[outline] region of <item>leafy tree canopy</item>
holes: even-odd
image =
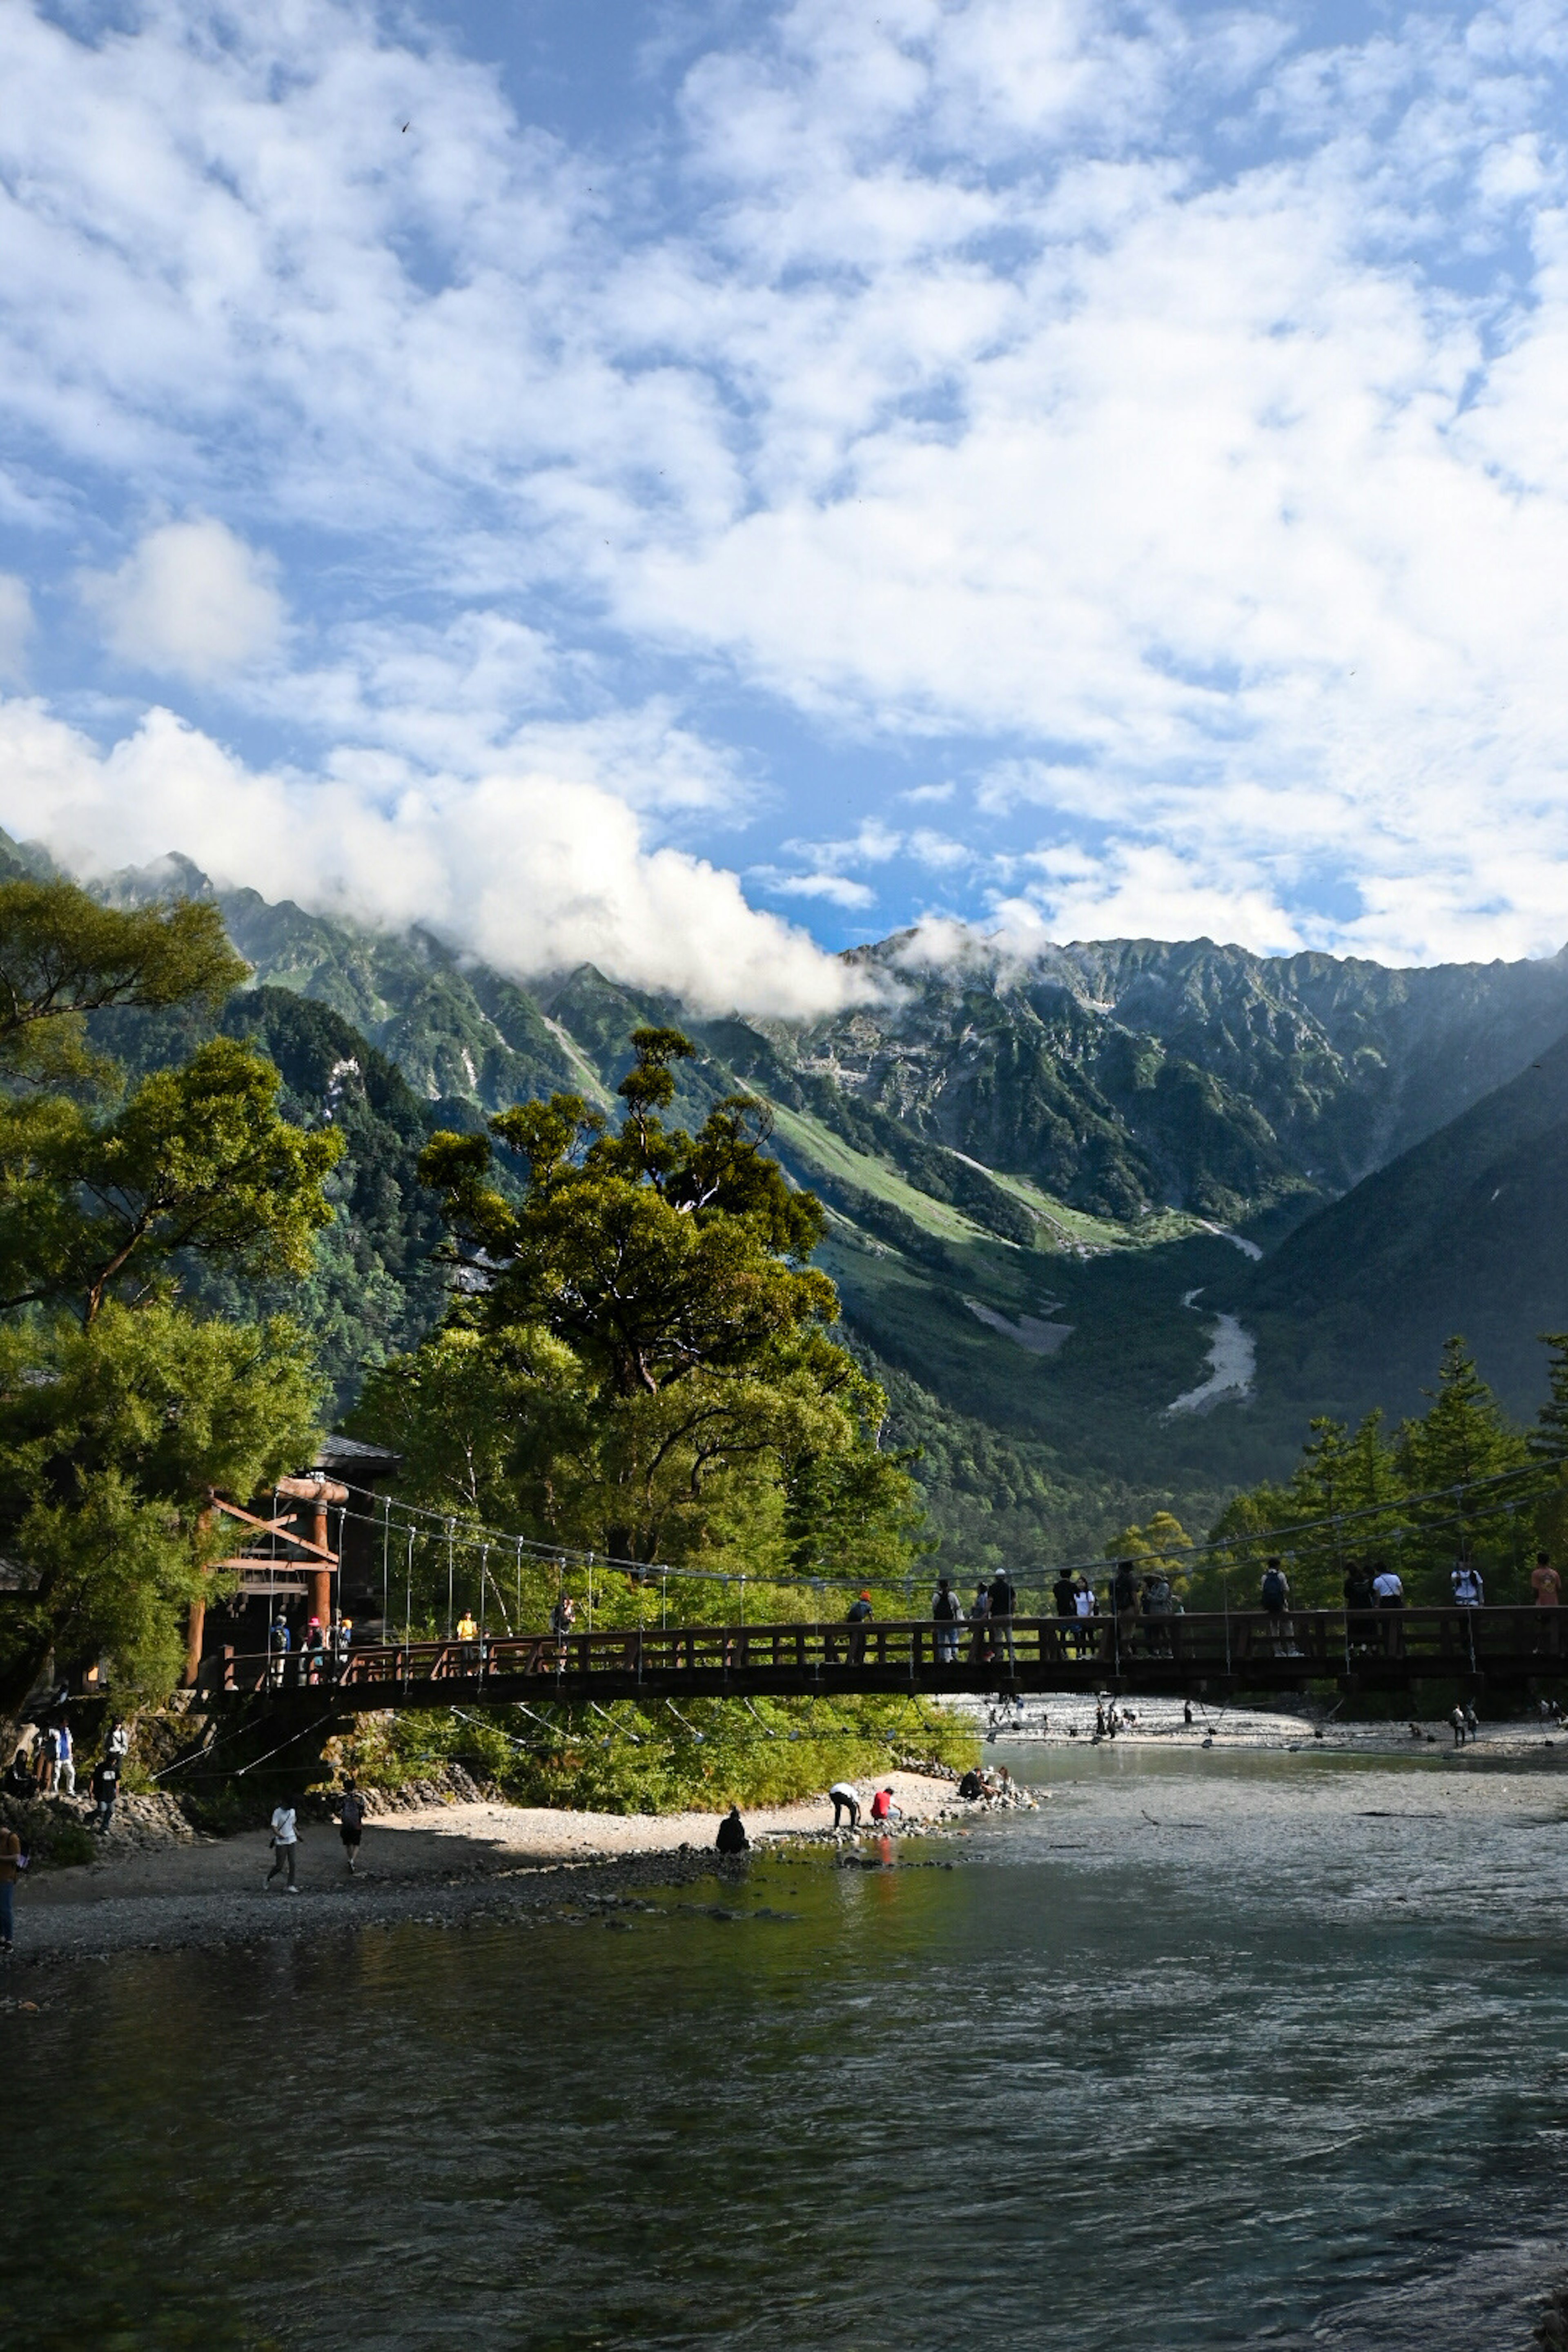
[[[669,1065],[693,1050],[679,1032],[647,1027],[634,1034],[635,1064],[619,1089],[627,1109],[616,1131],[579,1097],[564,1093],[497,1116],[487,1136],[436,1136],[421,1166],[442,1193],[461,1286],[448,1322],[421,1348],[371,1376],[356,1426],[399,1447],[419,1498],[637,1563],[704,1564],[724,1574],[902,1575],[910,1562],[918,1517],[907,1464],[877,1445],[887,1403],[879,1388],[828,1334],[838,1307],[832,1282],[805,1264],[825,1223],[815,1197],[795,1192],[766,1150],[767,1108],[750,1097],[726,1097],[694,1135],[664,1123],[674,1088]]]
[[[112,1007],[158,1008],[200,1001],[217,1003],[246,977],[247,968],[228,943],[216,906],[197,902],[122,910],[105,906],[68,881],[15,880],[0,883],[0,1076],[58,1082],[105,1075],[105,1066],[87,1049],[85,1015]]]
[[[206,1517],[209,1487],[247,1496],[310,1454],[320,1391],[297,1330],[285,1318],[257,1327],[197,1320],[166,1299],[132,1309],[110,1301],[88,1329],[68,1318],[0,1328],[0,1549],[37,1578],[35,1588],[0,1612],[0,1705],[18,1706],[51,1651],[60,1662],[111,1653],[118,1679],[133,1690],[159,1693],[173,1685],[182,1655],[184,1607],[203,1590],[203,1568],[227,1547],[224,1528]]]

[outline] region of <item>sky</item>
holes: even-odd
[[[863,985],[836,951],[912,926],[919,955],[1129,934],[1418,961],[1554,953],[1568,939],[1568,6],[1100,5],[1094,0],[412,0],[408,3],[7,0],[0,35],[0,825],[94,873],[180,851],[224,883],[439,934],[520,973],[593,961],[707,1009],[827,1010]]]

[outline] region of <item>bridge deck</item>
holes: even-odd
[[[930,1621],[609,1628],[592,1631],[355,1647],[345,1661],[211,1655],[203,1662],[202,1685],[213,1696],[329,1689],[343,1711],[466,1704],[764,1696],[1118,1692],[1209,1696],[1297,1689],[1309,1681],[1331,1681],[1348,1690],[1402,1691],[1426,1680],[1518,1687],[1531,1679],[1560,1680],[1568,1670],[1568,1612],[1531,1608],[1422,1609],[1350,1615],[1342,1611],[1293,1611],[1282,1621],[1258,1612],[1115,1621],[1019,1618],[981,1629],[940,1627]]]

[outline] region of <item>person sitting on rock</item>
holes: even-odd
[[[720,1853],[727,1855],[738,1854],[748,1850],[750,1842],[736,1803],[732,1803],[729,1812],[720,1822],[716,1839],[716,1848]]]

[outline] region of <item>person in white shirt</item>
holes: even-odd
[[[280,1802],[274,1810],[271,1819],[271,1843],[275,1859],[264,1883],[269,1887],[274,1877],[286,1871],[288,1889],[292,1893],[300,1891],[296,1882],[296,1852],[299,1837],[295,1809]]]
[[[68,1725],[62,1720],[57,1729],[56,1794],[75,1797],[74,1746]]]
[[[1455,1604],[1464,1608],[1478,1608],[1483,1605],[1484,1593],[1482,1578],[1468,1554],[1460,1556],[1450,1572],[1450,1581]]]

